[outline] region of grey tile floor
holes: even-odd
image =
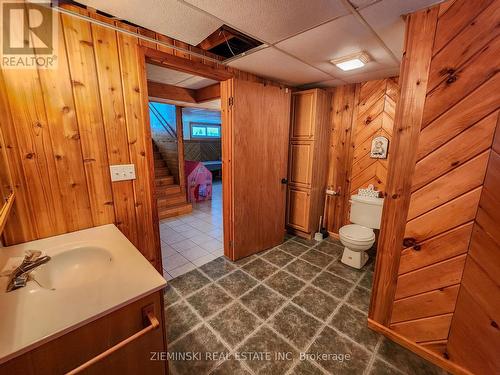
[[[373,264],[372,260],[361,270],[354,270],[339,263],[343,247],[335,240],[327,239],[319,243],[289,236],[280,246],[235,262],[219,257],[170,281],[165,294],[166,322],[169,354],[174,359],[169,362],[170,374],[264,374],[268,375],[295,374],[443,374],[441,370],[417,356],[367,328],[366,323],[372,278]]]

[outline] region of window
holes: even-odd
[[[202,123],[191,122],[190,124],[191,134],[191,138],[221,138],[221,129],[220,124],[216,124]]]

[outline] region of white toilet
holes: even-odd
[[[345,246],[341,262],[356,269],[361,269],[366,263],[369,257],[365,252],[372,247],[375,241],[375,234],[373,229],[379,229],[380,225],[383,205],[383,198],[377,198],[368,196],[352,195],[350,203],[351,203],[350,220],[352,224],[346,225],[340,228],[339,235],[341,243]]]

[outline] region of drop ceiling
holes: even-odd
[[[206,78],[197,76],[190,74],[169,69],[148,63],[146,65],[147,79],[151,81],[162,83],[185,88],[192,89],[198,89],[214,84],[219,82],[217,81]]]
[[[326,87],[398,75],[404,37],[404,23],[402,15],[436,4],[439,0],[250,0],[148,0],[124,2],[119,0],[82,0],[84,4],[126,20],[193,45],[198,44],[220,26],[225,24],[264,43],[261,47],[228,60],[230,66],[295,86]],[[361,69],[344,72],[331,65],[328,60],[364,50],[373,60]]]

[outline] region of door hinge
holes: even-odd
[[[233,106],[234,102],[234,97],[229,97],[228,100],[228,106]]]

